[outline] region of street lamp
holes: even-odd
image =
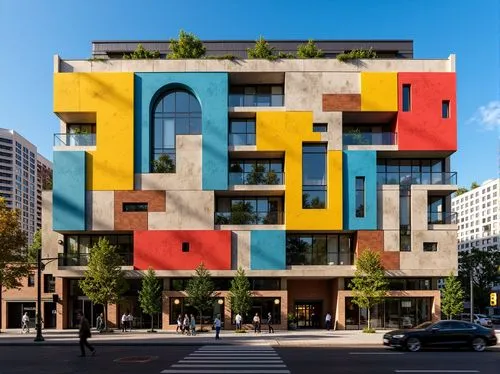
[[[58,259],[56,258],[42,258],[42,252],[41,247],[37,252],[37,304],[36,325],[35,323],[36,331],[36,336],[34,340],[36,342],[41,342],[45,340],[42,334],[42,330],[41,307],[41,274],[44,266],[53,261]],[[43,261],[48,261],[44,264]]]

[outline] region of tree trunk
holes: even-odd
[[[203,332],[203,326],[202,317],[202,313],[200,310],[200,332]]]
[[[108,322],[107,307],[107,303],[106,303],[102,306],[104,306],[104,331],[107,332],[108,332]]]
[[[151,316],[151,332],[155,331],[154,330],[154,325],[153,314],[149,315]]]
[[[370,307],[368,307],[367,310],[367,316],[368,326],[368,330],[372,329],[371,328],[371,318]]]

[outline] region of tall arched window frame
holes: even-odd
[[[176,135],[197,135],[201,134],[202,127],[201,122],[201,107],[196,97],[188,91],[183,89],[177,89],[168,91],[158,99],[154,107],[153,117],[154,121],[154,125],[152,137],[152,172],[175,172],[176,158]]]

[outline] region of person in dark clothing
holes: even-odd
[[[81,312],[78,312],[77,315],[80,322],[79,333],[79,341],[81,352],[81,353],[80,357],[84,357],[86,356],[85,351],[85,347],[87,347],[91,352],[92,356],[94,356],[96,352],[95,348],[90,345],[87,340],[87,339],[91,337],[90,325],[89,324],[88,320],[85,318]]]
[[[269,311],[268,316],[268,333],[274,333],[274,329],[272,325],[273,321],[272,320],[272,315]]]

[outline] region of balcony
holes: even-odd
[[[397,145],[397,133],[391,132],[354,132],[346,133],[344,132],[342,136],[343,144],[345,146],[354,145],[361,146],[368,145],[366,146],[377,145]]]
[[[429,225],[440,224],[453,224],[456,222],[457,214],[456,212],[434,212],[430,211],[432,212],[428,212],[428,223]]]
[[[395,185],[457,185],[457,172],[418,172],[414,173],[400,172],[377,172],[377,185],[385,185],[383,184]]]
[[[54,146],[62,147],[81,146],[96,146],[96,133],[55,133],[54,136]]]
[[[58,253],[58,267],[73,266],[88,266],[90,255],[89,253]],[[125,253],[120,255],[123,260],[123,266],[133,266],[133,253]]]
[[[229,172],[229,186],[240,185],[284,185],[284,172],[278,172],[270,171],[265,173],[247,172]]]
[[[255,213],[243,211],[235,211],[231,212],[215,212],[215,224],[218,225],[279,225],[283,224],[283,212],[275,212]]]
[[[229,107],[279,107],[284,106],[284,94],[240,94],[234,93],[229,95]]]

